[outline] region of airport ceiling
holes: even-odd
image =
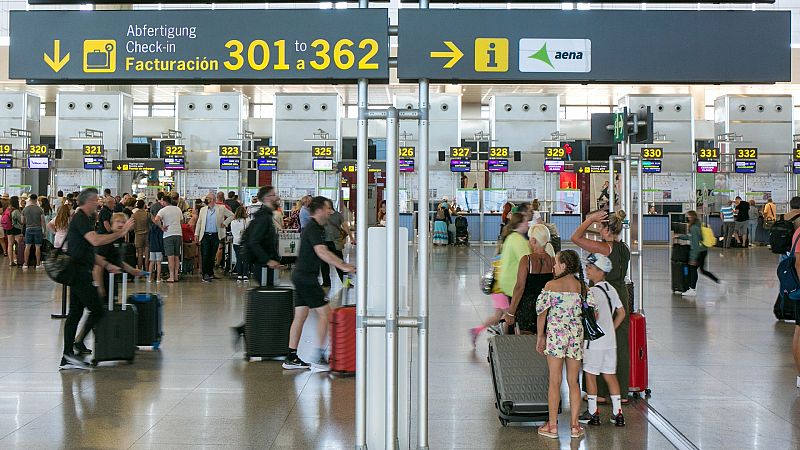
[[[498,94],[559,94],[561,103],[569,105],[615,105],[620,98],[629,94],[653,94],[704,95],[707,105],[712,103],[714,98],[726,94],[791,94],[800,95],[800,85],[783,83],[775,85],[694,85],[576,85],[554,84],[539,85],[517,84],[485,85],[432,85],[431,93],[462,93],[462,103],[488,105],[491,97]],[[127,86],[35,85],[27,86],[23,83],[4,83],[4,88],[11,90],[27,90],[40,96],[44,102],[54,102],[59,91],[121,90],[132,93],[135,103],[174,103],[177,95],[188,93],[238,91],[244,93],[252,103],[272,103],[274,93],[314,93],[335,92],[341,95],[346,104],[356,104],[357,90],[355,85],[286,85],[282,86],[244,85],[201,86],[195,85],[141,85]],[[370,85],[370,105],[391,105],[393,95],[417,95],[416,84],[375,85]]]

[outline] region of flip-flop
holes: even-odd
[[[570,434],[571,438],[579,438],[584,436],[585,432],[584,428],[579,425],[575,427],[571,427]],[[578,432],[574,432],[577,428]]]
[[[549,431],[550,427],[549,422],[546,422],[546,423],[538,428],[537,433],[542,436],[552,439],[558,439],[558,434],[553,432]]]

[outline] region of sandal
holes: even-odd
[[[543,425],[538,428],[537,433],[542,436],[552,439],[558,439],[557,429],[557,425],[556,428],[556,432],[551,431],[551,430],[549,422],[545,422]]]
[[[571,435],[570,433],[571,438],[579,438],[584,436],[585,432],[584,428],[580,425],[576,425],[578,426],[572,426],[571,429]]]

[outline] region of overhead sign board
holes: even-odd
[[[0,169],[8,169],[13,168],[13,158],[9,156],[0,156]]]
[[[641,160],[642,168],[642,173],[661,173],[662,160]]]
[[[164,159],[165,170],[177,170],[175,171],[185,170],[185,157],[179,156],[181,157],[168,157]]]
[[[719,148],[701,148],[697,150],[697,161],[719,161]]]
[[[699,173],[718,173],[718,161],[704,161],[700,160],[697,161],[696,172]]]
[[[220,170],[240,170],[240,158],[220,158],[219,160]]]
[[[83,144],[82,151],[84,156],[104,156],[104,145],[100,144]]]
[[[239,157],[241,153],[241,147],[238,145],[220,145],[218,153],[220,157]]]
[[[399,159],[398,162],[399,168],[399,172],[414,172],[415,170],[415,160],[413,159]]]
[[[165,157],[183,157],[185,154],[185,145],[169,145],[165,145],[163,155]]]
[[[422,78],[440,82],[511,82],[542,81],[552,82],[721,83],[767,83],[791,80],[790,11],[740,11],[616,10],[566,11],[559,10],[409,9],[399,10],[398,79],[409,82]],[[725,58],[726,49],[736,49],[737,58]],[[759,29],[757,40],[741,30]],[[714,33],[697,32],[708,28],[709,23],[715,24]],[[643,32],[630,35],[631,23]],[[677,62],[665,66],[664,60]]]
[[[659,147],[646,147],[641,149],[641,155],[643,159],[652,160],[658,160],[663,159],[663,148]]]
[[[274,171],[278,170],[278,159],[273,157],[259,157],[257,160],[257,170],[268,171]]]
[[[486,167],[488,172],[508,172],[509,166],[509,159],[488,159]]]
[[[30,156],[28,159],[28,169],[49,169],[50,165],[49,157],[45,156]]]
[[[12,153],[12,148],[11,144],[0,144],[0,155],[11,155]]]
[[[471,172],[471,164],[470,160],[466,159],[452,159],[450,162],[450,172]]]
[[[164,160],[158,159],[148,159],[144,160],[112,160],[112,169],[116,171],[156,171],[165,170]]]
[[[800,174],[800,161],[795,161],[797,160],[793,161],[792,170],[793,174]],[[0,163],[1,163],[3,158],[1,156],[0,159]]]
[[[84,169],[89,170],[101,170],[105,168],[105,161],[104,157],[100,156],[84,156],[83,163]]]
[[[278,146],[266,146],[260,145],[256,147],[257,157],[262,158],[273,158],[277,157],[278,153]]]
[[[261,83],[283,83],[315,81],[352,81],[362,78],[378,81],[388,81],[388,12],[381,9],[312,10],[249,10],[217,9],[208,10],[50,11],[14,11],[10,13],[9,75],[11,79],[24,79],[33,82],[72,81],[90,83],[105,81],[124,81],[128,83],[148,83],[159,81],[207,84],[216,81],[253,81]]]
[[[49,149],[47,145],[41,144],[30,144],[28,147],[28,154],[33,156],[40,155],[47,155],[49,151]]]
[[[416,151],[415,147],[399,147],[398,150],[398,157],[401,158],[414,158],[415,156],[415,151]]]
[[[749,174],[756,173],[756,168],[757,162],[754,160],[736,160],[735,163],[735,173]]]
[[[735,160],[756,160],[758,157],[758,148],[735,148]]]
[[[544,172],[563,172],[565,169],[565,162],[562,160],[544,160]]]

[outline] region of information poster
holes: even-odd
[[[581,190],[571,190],[556,190],[556,202],[554,210],[556,213],[577,214],[581,213]]]
[[[480,191],[476,189],[460,189],[457,191],[456,206],[461,208],[462,211],[478,213],[480,210],[480,206],[479,199]]]
[[[483,209],[484,213],[502,213],[503,207],[508,200],[509,195],[509,191],[505,189],[487,189],[483,191]]]

